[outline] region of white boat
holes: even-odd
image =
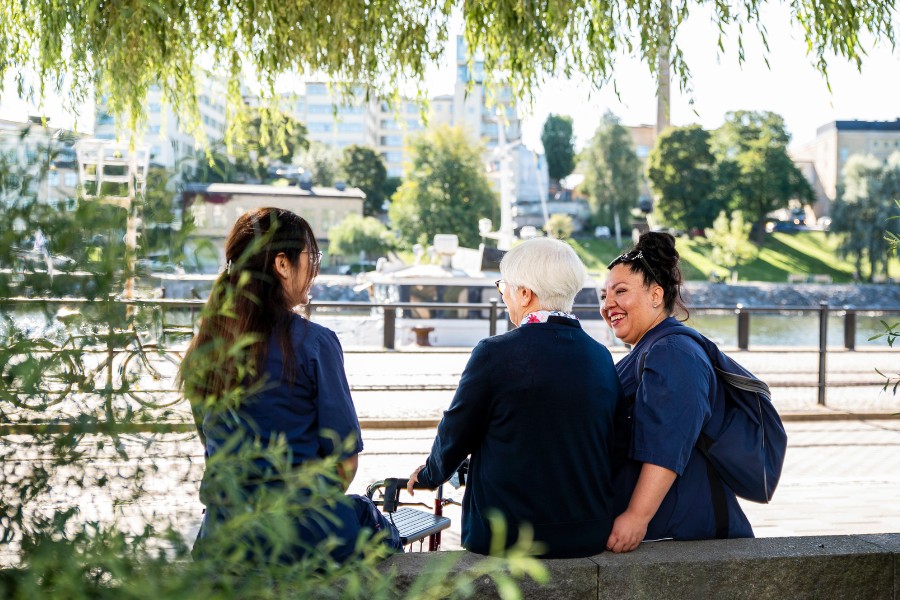
[[[495,283],[500,277],[499,271],[464,267],[465,262],[471,264],[473,255],[480,259],[474,262],[482,263],[482,251],[460,248],[454,255],[450,264],[419,264],[392,269],[384,267],[359,276],[360,283],[369,287],[370,298],[374,303],[473,304],[487,304],[494,298],[498,303],[497,334],[506,332],[510,326],[506,311]],[[419,308],[397,309],[396,330],[397,345],[408,345],[427,340],[433,346],[471,347],[490,334],[490,308]],[[575,311],[586,331],[601,343],[612,344],[614,337],[596,308]],[[599,300],[595,281],[589,280],[576,297],[575,305],[598,305]]]

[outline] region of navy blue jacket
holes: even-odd
[[[678,476],[648,526],[646,540],[670,539],[681,540],[714,539],[716,535],[715,516],[706,459],[696,446],[702,427],[710,420],[720,422],[725,418],[724,408],[715,393],[715,374],[709,357],[697,342],[685,335],[670,335],[650,344],[652,335],[648,332],[616,366],[627,399],[634,399],[631,416],[627,414],[628,402],[620,416],[630,425],[620,424],[617,430],[622,461],[617,460],[615,477],[616,513],[622,513],[627,507],[644,463],[650,463],[674,471]],[[728,508],[728,538],[753,537],[752,529],[733,492],[725,486],[725,497]],[[651,331],[685,326],[670,316]],[[642,377],[638,379],[642,355],[646,355]]]
[[[470,473],[463,501],[462,544],[468,551],[489,554],[491,537],[489,517],[494,511],[505,518],[507,529],[506,548],[515,543],[521,526],[530,526],[546,557],[583,557],[603,552],[613,521],[611,474],[612,427],[615,408],[623,395],[609,351],[584,332],[577,320],[552,316],[547,323],[527,324],[501,335],[482,340],[473,351],[453,400],[442,419],[429,457],[418,477],[422,483],[432,488],[447,480],[471,453]]]

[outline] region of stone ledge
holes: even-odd
[[[900,599],[900,533],[892,534],[848,536],[823,536],[682,542],[665,542],[643,545],[633,553],[621,555],[606,553],[591,558],[546,560],[551,582],[543,587],[529,579],[519,583],[525,598],[649,599],[712,598],[732,599],[785,598],[799,599],[808,598]],[[385,567],[397,570],[397,584],[405,588],[437,559],[456,561],[450,572],[467,571],[483,557],[460,550],[438,554],[414,553],[395,556],[385,563]],[[475,584],[475,598],[496,598],[497,592],[489,577],[480,577]]]

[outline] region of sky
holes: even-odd
[[[835,120],[892,120],[900,118],[900,104],[896,99],[897,80],[900,76],[900,50],[869,44],[861,72],[842,58],[830,57],[828,62],[832,88],[829,93],[824,77],[813,67],[813,57],[808,57],[799,26],[792,23],[787,7],[769,2],[762,7],[761,15],[769,37],[768,67],[763,59],[764,49],[755,31],[745,31],[745,63],[739,64],[735,36],[728,36],[723,54],[716,48],[716,32],[703,8],[694,7],[690,17],[679,30],[678,39],[692,73],[692,94],[680,93],[676,80],[672,82],[671,120],[673,125],[699,124],[708,129],[720,127],[727,112],[737,110],[770,110],[783,116],[795,148],[813,140],[818,127]],[[523,117],[523,139],[529,147],[541,151],[540,132],[548,113],[572,115],[577,148],[586,146],[606,110],[612,110],[625,125],[654,124],[656,119],[655,83],[647,67],[634,57],[621,56],[616,59],[614,75],[621,95],[617,98],[611,88],[593,92],[585,80],[548,80],[535,92],[533,106]],[[432,95],[452,93],[455,74],[455,34],[451,40],[442,63],[429,69],[426,82]],[[16,99],[8,76],[0,102],[0,119],[22,120],[29,114],[37,114],[37,110]],[[47,101],[45,111],[54,126],[70,127],[75,119],[60,110],[59,101]],[[88,132],[93,125],[89,110],[78,121],[79,128]],[[459,33],[460,18],[451,19],[451,34]]]

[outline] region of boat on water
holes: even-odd
[[[511,325],[495,283],[500,277],[498,265],[503,252],[490,248],[470,249],[453,247],[452,254],[445,252],[440,264],[391,265],[383,261],[375,271],[362,274],[358,277],[359,287],[367,288],[372,302],[376,304],[421,303],[423,307],[407,307],[397,310],[396,330],[397,340],[400,344],[412,344],[424,341],[433,346],[473,346],[490,332],[490,308],[448,306],[447,308],[427,306],[437,304],[487,304],[494,300],[498,302],[497,334],[506,332]],[[612,343],[613,336],[596,308],[574,310],[584,328],[591,336],[605,344]],[[575,305],[596,305],[600,303],[596,283],[589,279],[575,298]]]

